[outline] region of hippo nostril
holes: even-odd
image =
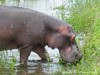
[[[76,54],[75,57],[77,60],[81,60],[82,59],[82,55],[80,54]]]

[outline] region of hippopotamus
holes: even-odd
[[[73,63],[81,59],[82,55],[75,40],[76,35],[72,28],[72,26],[64,21],[61,20],[48,15],[38,11],[29,9],[27,8],[12,6],[0,6],[0,50],[18,49],[20,53],[20,62],[26,63],[29,56],[31,52],[32,51],[33,51],[38,54],[41,58],[41,60],[47,60],[46,54],[46,51],[44,47],[47,45],[52,48],[58,48],[59,50],[60,55],[63,60],[70,63]]]

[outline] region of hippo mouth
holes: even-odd
[[[60,50],[60,53],[62,60],[66,61],[68,63],[72,63],[72,64],[80,62],[81,57],[82,59],[82,54],[80,52],[78,47],[76,43],[73,44],[69,46],[67,46]]]

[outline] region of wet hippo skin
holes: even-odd
[[[34,10],[19,7],[7,6],[0,6],[0,50],[17,49],[19,49],[20,53],[20,62],[23,63],[21,62],[25,63],[27,61],[28,57],[32,51],[36,52],[42,59],[43,60],[47,60],[45,53],[45,49],[44,46],[47,45],[52,48],[58,48],[62,59],[68,62],[73,63],[80,59],[82,55],[81,54],[75,41],[75,35],[74,31],[73,31],[71,26],[67,23],[58,19],[45,14]]]

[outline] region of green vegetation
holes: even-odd
[[[14,56],[8,57],[8,52],[7,51],[3,52],[1,50],[0,55],[0,61],[1,59],[0,64],[0,75],[14,75],[14,71],[16,60],[16,58]],[[12,53],[13,52],[9,53],[12,54]]]
[[[5,0],[0,0],[0,4],[4,4],[5,2]]]
[[[81,61],[82,62],[76,65],[78,66],[70,66],[72,67],[66,66],[67,67],[72,68],[70,69],[67,68],[65,71],[65,69],[60,71],[61,72],[63,71],[62,75],[66,75],[66,73],[70,75],[96,75],[100,75],[100,8],[99,3],[100,5],[100,0],[69,0],[69,5],[70,3],[69,7],[64,6],[63,8],[63,6],[59,7],[56,8],[56,10],[60,11],[60,17],[72,25],[76,32],[79,33],[84,33],[85,35],[85,39],[84,37],[85,42],[84,46],[81,49],[82,54],[83,52],[83,57]],[[64,13],[63,11],[68,11],[69,13],[66,15],[68,16],[67,18],[65,13],[65,15],[61,13]],[[60,74],[61,75],[58,71],[55,75],[57,74],[58,75]],[[63,18],[62,17],[63,15]]]

